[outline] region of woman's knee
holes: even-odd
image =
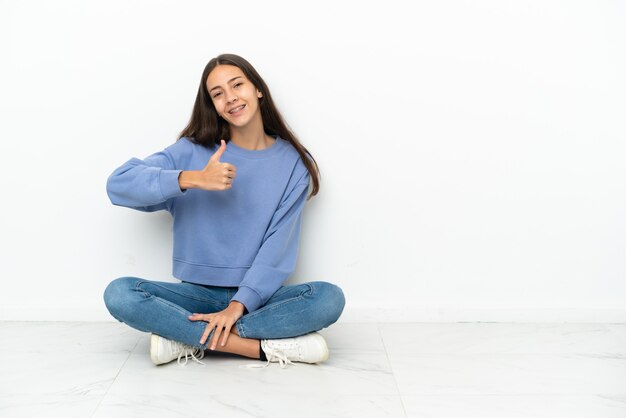
[[[103,296],[105,304],[110,313],[117,319],[121,316],[125,306],[128,306],[127,299],[131,292],[134,285],[138,279],[133,277],[120,277],[109,283],[104,292]]]
[[[322,313],[327,323],[327,326],[337,321],[343,311],[345,304],[345,297],[341,288],[334,284],[321,281],[319,282],[314,282],[316,296],[318,297]]]

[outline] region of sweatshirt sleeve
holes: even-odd
[[[166,200],[180,196],[187,192],[180,189],[178,179],[181,169],[176,169],[173,157],[167,148],[149,156],[143,160],[136,158],[132,158],[116,169],[108,178],[106,187],[107,193],[113,205],[123,206],[142,211],[150,212],[167,209]]]
[[[254,311],[266,303],[288,278],[295,268],[298,251],[302,215],[302,211],[305,204],[309,189],[309,175],[307,171],[305,176],[301,179],[281,203],[273,216],[260,249],[242,281],[237,292],[232,299],[241,302],[249,312]]]

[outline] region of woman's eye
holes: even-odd
[[[237,87],[242,84],[244,83],[238,82],[240,83],[236,83],[235,86],[236,87]]]
[[[220,95],[222,93],[217,93],[212,97],[214,98]]]

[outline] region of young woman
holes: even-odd
[[[199,363],[206,349],[232,353],[269,362],[279,362],[282,367],[293,362],[318,363],[328,359],[328,347],[318,331],[336,322],[342,313],[345,302],[342,290],[334,284],[318,281],[283,286],[295,267],[304,204],[319,191],[319,174],[317,163],[284,122],[273,101],[266,83],[246,60],[234,54],[224,54],[210,60],[203,72],[190,122],[175,143],[143,160],[132,158],[114,171],[107,180],[107,194],[113,204],[147,212],[166,210],[172,214],[174,223],[173,274],[181,283],[160,282],[134,277],[123,277],[113,280],[104,291],[105,304],[113,317],[136,329],[151,333],[150,356],[155,365],[191,358]]]

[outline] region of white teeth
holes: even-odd
[[[231,114],[236,112],[240,110],[245,106],[243,105],[242,105],[228,112],[230,113],[231,113]]]

